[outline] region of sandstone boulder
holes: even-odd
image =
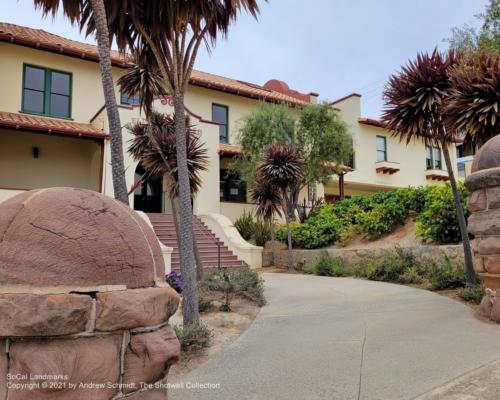
[[[15,383],[39,382],[41,387],[30,390],[21,388],[17,390],[9,389],[8,400],[109,400],[116,394],[117,389],[109,387],[108,383],[115,384],[119,383],[119,362],[122,335],[103,337],[84,338],[69,340],[65,339],[55,340],[34,340],[13,342],[10,347],[10,375],[27,375],[27,379],[21,381],[17,379]],[[29,377],[46,374],[67,376],[67,377],[31,379]],[[66,385],[60,388],[50,387],[46,388],[42,387],[43,382],[53,382]],[[75,389],[68,388],[69,383],[76,385]]]
[[[169,325],[160,330],[153,332],[132,335],[128,346],[125,353],[123,383],[137,383],[142,382],[151,383],[163,378],[167,372],[171,364],[178,360],[180,353],[180,344],[173,330]]]
[[[119,329],[129,329],[144,326],[151,326],[160,324],[165,322],[176,312],[179,302],[179,296],[172,288],[151,288],[99,293],[97,294],[98,306],[98,314],[96,322],[96,329],[100,331],[111,331]]]
[[[149,225],[136,213],[128,207],[109,197],[89,190],[70,188],[51,188],[30,191],[12,198],[0,204],[0,277],[3,284],[60,285],[94,286],[99,285],[125,285],[131,288],[148,287],[153,285],[155,277],[164,277],[164,264],[158,240]]]
[[[66,335],[85,331],[86,326],[89,319],[92,305],[92,297],[84,295],[69,294],[49,295],[27,294],[0,294],[0,336],[37,336]]]

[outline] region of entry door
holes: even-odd
[[[162,177],[158,178],[150,178],[143,181],[141,185],[137,187],[134,193],[134,209],[151,213],[162,213],[162,208],[163,192]],[[138,166],[136,170],[135,177],[136,181],[139,181],[144,174],[142,167]]]

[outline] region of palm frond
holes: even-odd
[[[382,118],[384,124],[403,140],[408,143],[417,138],[423,139],[427,143],[440,143],[444,140],[452,140],[455,132],[449,132],[443,129],[443,116],[444,100],[450,90],[450,82],[448,76],[449,69],[458,63],[458,54],[451,50],[446,54],[441,54],[436,48],[431,54],[425,53],[418,54],[416,59],[408,62],[399,73],[395,74],[390,77],[383,94],[385,103]]]
[[[134,160],[138,161],[151,176],[160,177],[167,174],[169,185],[168,189],[170,197],[178,197],[178,175],[175,130],[175,120],[173,116],[152,111],[147,122],[137,122],[128,126],[128,131],[133,135],[128,150]],[[201,141],[199,132],[190,125],[188,119],[187,124],[187,136],[186,141],[188,166],[191,194],[195,194],[200,190],[202,183],[201,172],[208,169],[208,159],[207,150]],[[161,150],[161,155],[149,137],[152,136]],[[167,161],[167,166],[164,161],[164,157]]]
[[[297,184],[303,177],[304,162],[297,154],[293,146],[289,145],[271,144],[264,149],[262,161],[257,168],[257,179],[260,180],[280,189],[285,190]]]
[[[446,109],[446,122],[452,129],[465,134],[465,140],[480,146],[500,132],[500,56],[486,53],[471,54],[450,71],[450,78],[452,89],[449,94]]]
[[[268,182],[265,182],[259,179],[252,188],[251,193],[251,200],[256,203],[255,212],[256,216],[269,223],[271,223],[275,215],[281,216],[280,208],[282,203],[282,198],[280,190],[276,187]]]

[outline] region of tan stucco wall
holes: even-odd
[[[0,85],[3,94],[8,92],[8,96],[0,96],[0,111],[19,112],[22,106],[22,86],[23,64],[25,63],[47,68],[50,68],[72,73],[72,106],[71,118],[77,122],[89,122],[92,117],[104,103],[103,93],[100,76],[99,64],[95,62],[82,60],[57,54],[1,42],[0,47],[1,60],[0,65]],[[122,70],[115,68],[113,70],[115,77],[118,77]],[[117,88],[117,97],[119,93]]]
[[[392,137],[390,131],[377,127],[359,123],[360,111],[360,97],[352,96],[339,103],[334,104],[336,108],[340,109],[340,115],[347,124],[353,136],[355,155],[355,170],[345,175],[346,189],[346,194],[355,194],[354,191],[363,192],[360,186],[366,185],[365,190],[369,192],[383,188],[387,189],[399,187],[439,184],[426,178],[426,161],[425,144],[421,141],[412,141],[408,146],[405,141],[401,142],[398,137]],[[376,135],[386,137],[387,149],[387,158],[389,162],[393,162],[401,170],[391,175],[376,172]],[[449,148],[455,175],[457,175],[455,147],[452,143]],[[442,154],[442,170],[446,169]],[[336,185],[328,185],[327,189],[331,189]],[[349,192],[349,187],[353,187],[353,193]]]
[[[99,179],[100,173],[100,146],[96,141],[87,139],[65,137],[25,132],[6,129],[0,129],[0,188],[6,188],[29,189],[58,186],[69,186],[89,189],[99,191],[100,185]],[[39,147],[39,158],[33,158],[33,147]]]

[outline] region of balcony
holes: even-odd
[[[400,164],[396,162],[386,161],[380,161],[375,163],[376,172],[378,173],[387,174],[391,175],[400,171]]]
[[[449,180],[449,176],[447,171],[439,169],[430,169],[426,170],[426,179],[428,180],[441,181],[445,181]]]

